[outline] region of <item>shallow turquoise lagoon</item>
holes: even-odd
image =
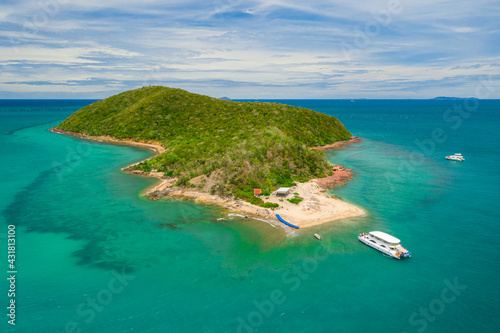
[[[148,201],[139,194],[156,180],[122,174],[120,168],[151,155],[150,151],[76,139],[52,133],[47,130],[91,101],[0,101],[0,177],[1,245],[6,253],[7,225],[16,225],[16,264],[18,269],[16,288],[16,326],[9,325],[5,315],[2,323],[4,332],[222,332],[498,332],[500,307],[500,289],[496,281],[500,273],[500,254],[498,201],[500,186],[500,101],[480,101],[462,120],[445,116],[457,101],[335,100],[289,100],[280,102],[306,107],[338,117],[353,134],[363,138],[363,142],[327,154],[330,161],[353,169],[357,177],[332,193],[366,209],[369,216],[339,221],[309,230],[300,230],[288,238],[278,229],[260,221],[240,220],[217,221],[222,211],[217,207],[197,205],[187,201]],[[381,230],[397,236],[412,253],[412,258],[404,261],[393,260],[361,244],[356,237],[360,231]],[[446,161],[443,156],[458,152],[465,155],[466,163]],[[8,283],[4,281],[1,285],[6,315]],[[432,139],[435,129],[447,138],[438,142]],[[316,231],[325,239],[320,243],[311,236]],[[8,268],[5,254],[4,271]]]

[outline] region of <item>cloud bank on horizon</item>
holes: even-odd
[[[500,98],[500,3],[496,0],[460,1],[438,0],[376,0],[361,4],[357,1],[313,0],[307,2],[295,0],[170,0],[166,1],[156,0],[4,0],[0,5],[0,98],[104,98],[122,91],[149,85],[166,85],[216,97],[251,98],[429,98],[437,96]]]

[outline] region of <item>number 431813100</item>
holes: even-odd
[[[8,229],[8,256],[9,268],[14,270],[15,266],[15,226],[11,225],[9,225]]]

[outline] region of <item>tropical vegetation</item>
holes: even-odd
[[[258,205],[266,205],[263,200],[253,195],[253,188],[259,188],[268,194],[280,186],[293,186],[295,181],[303,182],[313,178],[326,177],[331,170],[323,152],[309,148],[348,139],[351,135],[336,118],[312,110],[275,103],[228,101],[192,93],[183,90],[158,86],[149,86],[119,94],[92,104],[76,112],[59,125],[59,129],[91,135],[108,135],[116,138],[159,143],[165,148],[165,152],[139,164],[134,167],[144,171],[158,170],[167,176],[178,177],[177,186],[195,186],[220,195],[234,195]]]

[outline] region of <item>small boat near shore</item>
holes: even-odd
[[[462,155],[461,153],[455,153],[454,155],[446,156],[445,158],[448,160],[461,161],[465,161],[465,159]]]
[[[318,240],[322,240],[322,236],[316,233],[315,232],[314,237],[317,238]]]
[[[378,231],[372,231],[368,233],[364,232],[359,234],[358,239],[365,244],[379,251],[396,259],[408,258],[411,257],[411,253],[400,245],[400,240],[386,233]]]

